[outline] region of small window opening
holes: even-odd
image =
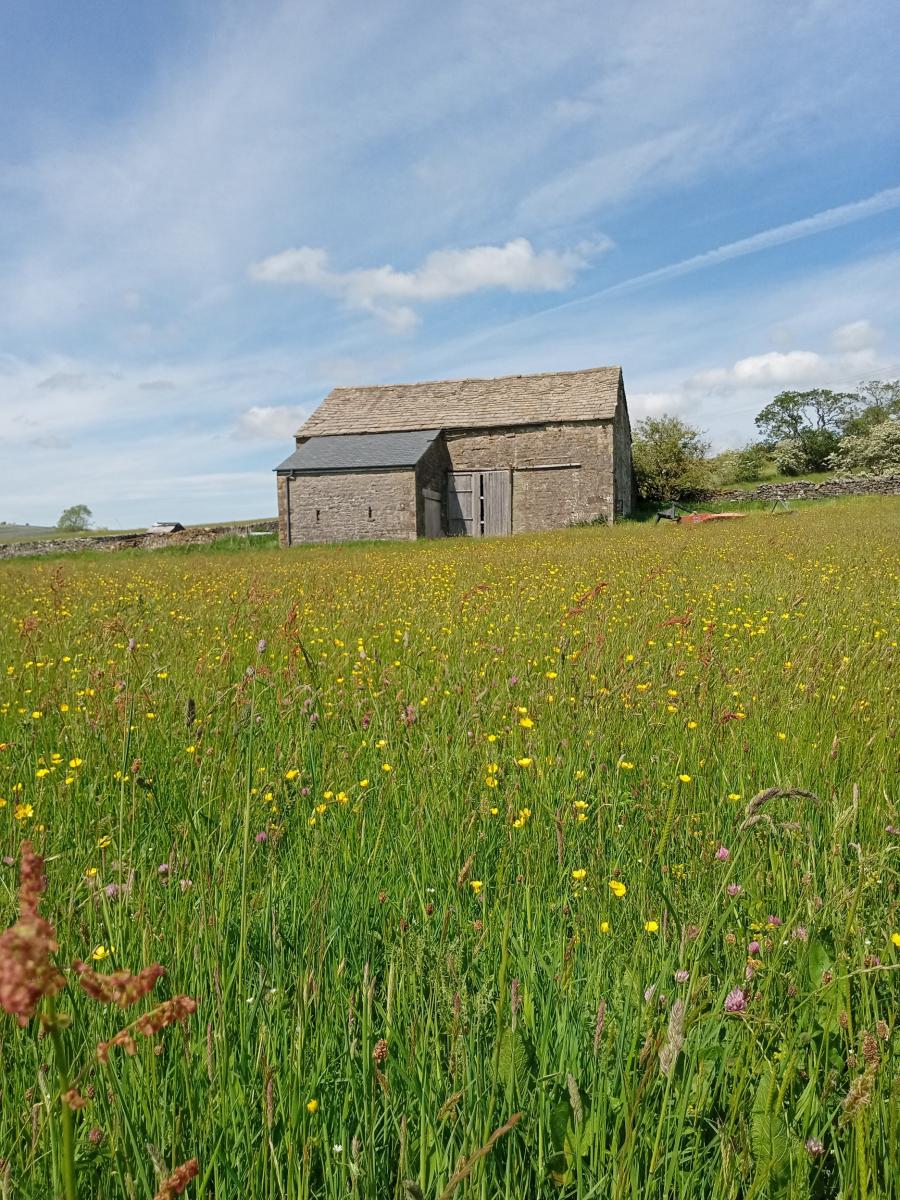
[[[373,515],[372,508],[370,505],[368,508],[368,519],[371,520],[373,519]]]
[[[319,522],[320,516],[320,510],[316,508],[315,513],[315,518],[317,523]]]

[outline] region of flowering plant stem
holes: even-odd
[[[57,1013],[53,996],[47,996],[46,1001],[45,1025],[49,1032],[53,1046],[60,1098],[60,1117],[62,1136],[62,1150],[60,1167],[65,1200],[77,1200],[74,1146],[74,1127],[73,1112],[65,1098],[70,1088],[67,1056],[60,1030],[61,1026]]]

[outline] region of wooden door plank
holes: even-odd
[[[474,519],[474,481],[472,472],[449,472],[447,476],[447,499],[448,531],[451,536],[477,536],[480,532]]]
[[[502,536],[511,533],[511,471],[491,471],[483,473],[485,513],[485,535]]]

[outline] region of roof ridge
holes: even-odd
[[[613,371],[622,372],[621,364],[609,365],[557,371],[549,371],[533,373],[519,373],[496,376],[481,376],[435,379],[426,379],[395,383],[345,385],[332,388],[330,393],[365,390],[369,391],[384,390],[427,385],[474,383],[493,383],[511,380],[553,378]]]

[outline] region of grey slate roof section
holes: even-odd
[[[621,367],[612,366],[576,371],[482,379],[451,380],[368,387],[346,387],[334,389],[300,429],[298,436],[344,435],[417,429],[424,425],[450,429],[502,427],[614,419],[621,379]]]
[[[302,472],[317,473],[414,467],[440,433],[440,429],[418,430],[413,431],[312,437],[295,450],[293,454],[276,468],[276,472]]]

